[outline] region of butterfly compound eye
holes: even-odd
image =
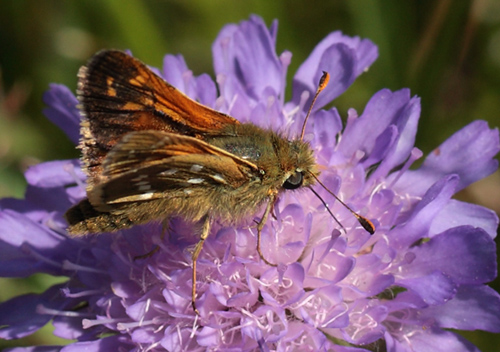
[[[301,186],[303,182],[303,174],[300,172],[296,172],[292,175],[284,182],[283,187],[286,189],[295,189]]]

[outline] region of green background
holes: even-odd
[[[476,119],[485,119],[493,127],[500,125],[500,0],[455,1],[447,0],[432,1],[412,0],[293,1],[277,0],[233,1],[226,0],[156,1],[125,0],[61,1],[37,0],[0,0],[0,196],[22,197],[26,185],[22,175],[27,166],[47,160],[78,157],[78,153],[64,135],[42,115],[41,96],[51,82],[62,83],[75,90],[77,69],[95,52],[103,48],[131,49],[135,56],[153,66],[160,67],[165,53],[182,53],[194,74],[212,73],[211,43],[224,24],[241,22],[253,13],[262,16],[269,26],[273,19],[279,20],[277,49],[279,53],[286,49],[293,53],[288,82],[299,65],[321,39],[334,30],[371,39],[379,48],[379,58],[366,74],[361,76],[348,91],[334,102],[343,116],[351,106],[361,112],[371,95],[383,88],[397,89],[408,87],[422,99],[422,113],[416,145],[427,154],[454,132]],[[461,192],[457,197],[500,211],[500,177],[499,172]],[[24,292],[40,292],[56,280],[43,274],[25,280],[0,280],[0,302]],[[500,335],[481,332],[465,332],[465,336],[485,351],[500,351]],[[11,342],[0,341],[0,347],[38,344],[59,343],[47,328],[23,340]],[[491,284],[499,291],[498,280]]]

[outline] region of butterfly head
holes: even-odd
[[[292,190],[309,186],[315,183],[315,178],[312,176],[318,176],[319,174],[313,152],[309,144],[299,140],[295,140],[291,141],[288,141],[288,145],[281,151],[289,155],[285,157],[280,158],[281,162],[282,175],[281,180],[281,188],[288,190]]]

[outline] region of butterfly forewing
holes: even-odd
[[[97,54],[79,72],[78,95],[81,110],[85,118],[82,123],[82,136],[81,147],[88,174],[90,178],[89,183],[93,184],[95,176],[101,172],[100,165],[104,157],[115,144],[127,133],[140,130],[153,130],[177,133],[202,139],[207,135],[217,135],[226,124],[238,124],[239,122],[230,116],[217,112],[190,99],[151,71],[143,63],[120,51],[107,50]]]

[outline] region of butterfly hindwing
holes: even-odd
[[[103,171],[96,184],[88,188],[89,201],[96,206],[131,202],[135,202],[168,197],[177,190],[194,190],[201,187],[207,190],[211,187],[223,186],[229,190],[234,190],[258,176],[258,168],[253,164],[216,147],[195,138],[157,131],[141,131],[128,134],[109,152],[103,162]],[[107,209],[107,205],[100,208]]]

